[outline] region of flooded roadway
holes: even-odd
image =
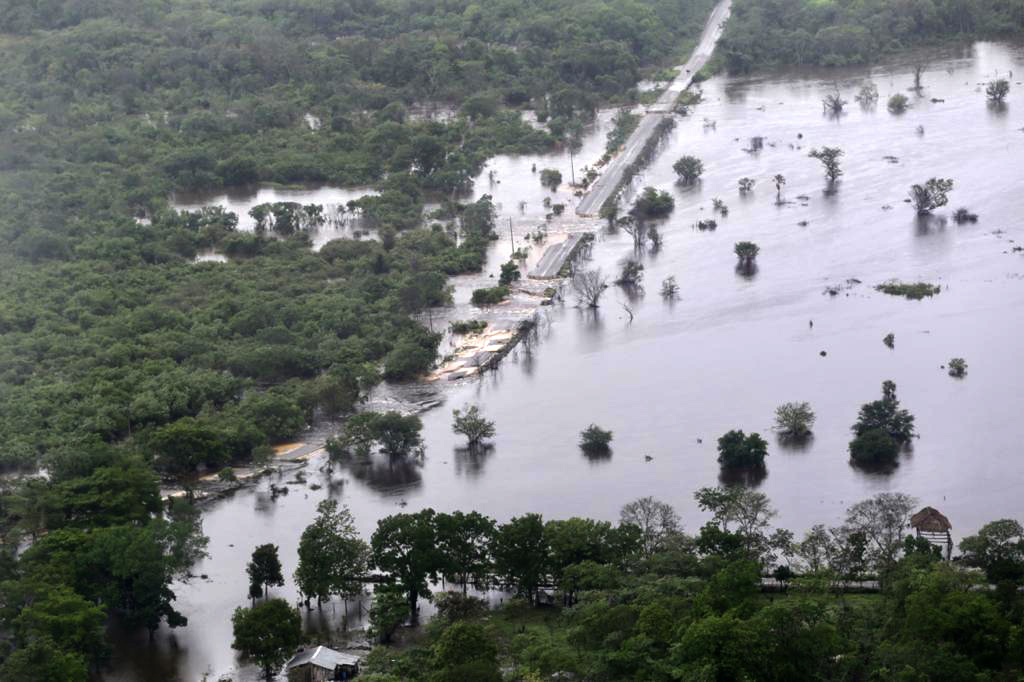
[[[674,503],[691,532],[705,521],[691,500],[694,489],[719,482],[714,440],[732,427],[768,434],[775,406],[785,401],[808,400],[818,414],[814,439],[801,450],[784,449],[772,437],[766,477],[759,485],[779,509],[777,524],[799,532],[814,523],[836,524],[849,504],[880,491],[902,490],[943,511],[958,538],[994,518],[1024,517],[1021,400],[1024,317],[1024,253],[1012,251],[1024,242],[1024,166],[1024,88],[1014,82],[1005,110],[990,109],[978,84],[1024,69],[1024,50],[982,43],[931,60],[922,94],[904,116],[892,116],[884,106],[889,93],[908,91],[916,57],[871,70],[882,97],[876,108],[863,111],[852,99],[867,69],[712,79],[704,84],[705,102],[677,126],[663,152],[640,181],[673,192],[677,209],[661,227],[666,245],[644,255],[646,295],[631,296],[613,287],[596,313],[556,306],[545,312],[538,336],[481,379],[428,389],[446,404],[423,415],[427,452],[423,464],[383,462],[333,473],[331,487],[314,459],[306,483],[271,504],[260,491],[243,491],[211,507],[203,518],[212,556],[193,570],[209,577],[174,587],[189,627],[118,640],[113,679],[198,680],[206,673],[255,680],[256,671],[239,667],[230,646],[232,609],[247,603],[244,567],[255,544],[276,542],[289,579],[295,567],[297,542],[318,501],[331,494],[350,508],[367,539],[381,516],[402,511],[475,509],[501,520],[533,510],[553,519],[579,515],[615,520],[622,504],[644,494]],[[866,474],[849,466],[846,448],[859,405],[879,397],[883,379],[895,380],[902,403],[916,416],[920,439],[890,475]],[[531,228],[544,192],[530,165],[568,168],[567,157],[494,158],[477,183],[477,193],[490,192],[519,231]],[[476,401],[498,427],[492,452],[470,457],[450,430],[451,409]],[[950,204],[923,222],[903,200],[910,185],[935,176],[955,178]],[[873,285],[892,277],[940,283],[944,291],[930,299],[912,302],[873,291]],[[611,457],[590,461],[576,447],[579,431],[592,421],[615,432]],[[822,168],[806,152],[822,145],[842,147],[844,173],[837,194],[825,195]],[[629,235],[599,233],[593,263],[609,273],[633,250]],[[670,165],[684,153],[701,157],[707,169],[697,188],[677,187]],[[736,274],[732,243],[746,239],[760,244],[759,271],[749,278]],[[849,104],[839,120],[822,117],[820,100],[836,79]],[[711,213],[711,197],[721,197],[731,210],[714,232],[698,232],[691,225]],[[940,220],[962,205],[981,215],[978,223],[961,226]],[[956,381],[939,367],[956,355],[968,360],[968,376]],[[667,304],[658,294],[661,280],[675,275],[682,298]],[[592,164],[604,146],[600,127],[579,157]],[[785,174],[787,206],[777,207],[770,177]],[[511,249],[504,234],[487,268],[492,274]],[[456,281],[456,306],[464,306],[476,279]],[[341,603],[326,608],[319,627],[340,625]],[[744,175],[758,181],[752,194],[740,198],[735,182]],[[863,282],[830,297],[824,288],[852,279]],[[755,134],[766,138],[759,155],[742,151]],[[378,393],[382,405],[408,395],[407,390]],[[274,593],[295,601],[292,582]],[[888,332],[896,334],[894,350],[881,343]],[[626,302],[636,314],[631,325],[621,305]]]

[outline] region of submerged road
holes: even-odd
[[[694,75],[707,63],[722,33],[731,8],[731,0],[723,0],[713,9],[699,42],[687,63],[678,67],[679,73],[655,103],[649,107],[634,131],[627,140],[621,153],[616,156],[591,186],[576,207],[577,214],[583,216],[596,216],[604,202],[617,191],[625,170],[638,156],[645,143],[655,132],[658,122],[664,118],[670,116],[677,97],[690,86]]]

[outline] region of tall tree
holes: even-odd
[[[497,572],[507,584],[515,588],[517,594],[528,599],[531,603],[535,600],[538,587],[545,577],[548,565],[549,548],[541,515],[531,513],[520,517],[515,517],[509,522],[500,526],[496,535],[492,551],[495,558]]]
[[[438,547],[434,510],[429,508],[413,514],[397,514],[380,519],[371,539],[372,562],[375,567],[389,574],[390,578],[406,593],[410,612],[417,613],[419,596],[430,596],[429,581],[436,580],[445,565],[445,558]]]
[[[269,585],[283,586],[284,582],[281,563],[278,554],[278,547],[273,544],[263,544],[255,548],[246,569],[250,582],[250,587],[256,587],[265,598]],[[257,590],[249,590],[253,593]]]
[[[437,547],[444,558],[443,575],[448,579],[461,585],[465,595],[469,583],[484,584],[492,570],[490,548],[496,528],[494,520],[475,512],[464,513],[459,510],[451,514],[441,513],[436,515],[435,522]]]
[[[362,580],[367,571],[369,554],[367,544],[359,538],[352,516],[347,507],[339,507],[335,500],[324,500],[317,506],[318,516],[303,532],[298,548],[299,562],[294,577],[308,607],[312,598],[316,598],[318,607],[333,596],[346,597],[357,594],[362,590]]]

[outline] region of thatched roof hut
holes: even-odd
[[[921,510],[913,515],[910,520],[910,525],[916,530],[923,533],[946,533],[951,530],[952,526],[948,518],[937,510],[930,506],[926,506]]]

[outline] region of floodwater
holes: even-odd
[[[327,186],[296,187],[296,188],[245,186],[219,192],[200,192],[178,193],[171,197],[171,206],[180,211],[193,211],[210,206],[219,206],[238,215],[238,230],[252,232],[255,228],[255,221],[249,214],[250,209],[259,204],[281,202],[297,202],[303,204],[318,204],[323,206],[326,223],[322,226],[309,232],[313,250],[318,250],[328,241],[345,238],[350,239],[362,237],[356,233],[360,228],[358,211],[349,210],[347,204],[364,196],[378,193],[372,188],[342,188]],[[224,256],[208,250],[196,256],[197,262],[211,261],[224,262]]]
[[[904,491],[948,515],[959,538],[992,519],[1023,516],[1021,467],[1024,304],[1024,253],[1012,251],[1023,242],[1024,88],[1015,82],[1005,109],[990,109],[978,84],[1009,72],[1024,73],[1024,50],[1000,44],[983,43],[933,59],[924,76],[925,90],[902,117],[889,114],[884,100],[911,85],[913,58],[870,70],[882,96],[878,107],[864,111],[852,98],[867,69],[712,79],[704,84],[705,102],[680,124],[641,183],[672,191],[677,209],[660,227],[666,241],[660,252],[644,254],[646,295],[610,288],[596,313],[558,305],[544,310],[537,337],[480,379],[419,390],[446,403],[423,414],[426,456],[422,464],[381,462],[332,472],[333,488],[314,457],[306,481],[272,504],[261,491],[243,491],[211,507],[204,516],[211,557],[193,570],[209,577],[176,587],[179,609],[191,619],[187,628],[118,640],[113,679],[197,680],[207,673],[254,680],[255,670],[239,667],[231,647],[231,610],[246,603],[245,564],[255,544],[278,543],[287,576],[295,569],[297,541],[318,502],[331,494],[350,507],[365,538],[382,515],[424,508],[478,510],[502,520],[533,510],[553,519],[579,515],[615,520],[622,504],[646,494],[674,504],[691,532],[705,521],[693,503],[693,490],[719,482],[714,441],[735,427],[769,436],[775,406],[787,401],[810,401],[818,416],[813,440],[801,450],[783,448],[772,436],[766,478],[758,484],[779,509],[777,524],[799,532],[815,523],[836,524],[849,504],[881,491]],[[867,473],[850,467],[846,448],[859,405],[878,397],[884,380],[895,380],[902,404],[916,415],[920,437],[892,474]],[[489,164],[499,182],[476,190],[493,193],[504,218],[528,230],[532,217],[515,218],[521,199],[531,208],[542,196],[529,158],[497,158]],[[498,426],[492,451],[468,456],[450,430],[451,409],[475,401]],[[925,222],[903,201],[910,185],[935,176],[955,179],[950,205]],[[633,249],[629,235],[599,233],[592,264],[610,274]],[[944,290],[936,297],[912,302],[875,291],[872,286],[890,278],[940,283]],[[579,431],[592,422],[615,432],[611,457],[588,460],[576,446]],[[821,166],[806,153],[819,145],[842,147],[844,173],[836,193],[826,194]],[[676,187],[670,165],[684,153],[703,158],[707,170],[696,188]],[[761,245],[756,275],[737,274],[732,246],[742,239]],[[822,116],[820,100],[835,80],[850,103],[839,120]],[[720,196],[731,209],[715,231],[699,232],[691,225],[711,213],[711,198]],[[979,222],[961,226],[942,220],[962,205],[980,214]],[[670,304],[658,295],[663,278],[676,276],[682,297]],[[591,164],[604,148],[600,126],[579,156]],[[941,366],[957,355],[970,365],[965,379],[952,379]],[[496,244],[488,272],[494,272],[511,248],[506,236]],[[784,174],[786,205],[777,206],[771,176]],[[754,193],[740,198],[735,181],[745,176],[757,179]],[[340,626],[341,603],[325,607],[323,623]],[[764,136],[766,145],[758,155],[742,151],[751,136]],[[375,399],[382,405],[414,392],[383,390]],[[291,582],[276,595],[296,599]],[[468,287],[458,287],[455,301],[464,305]],[[536,159],[539,168],[569,160]],[[824,293],[827,286],[843,287],[836,297]],[[881,342],[894,332],[894,350]]]

